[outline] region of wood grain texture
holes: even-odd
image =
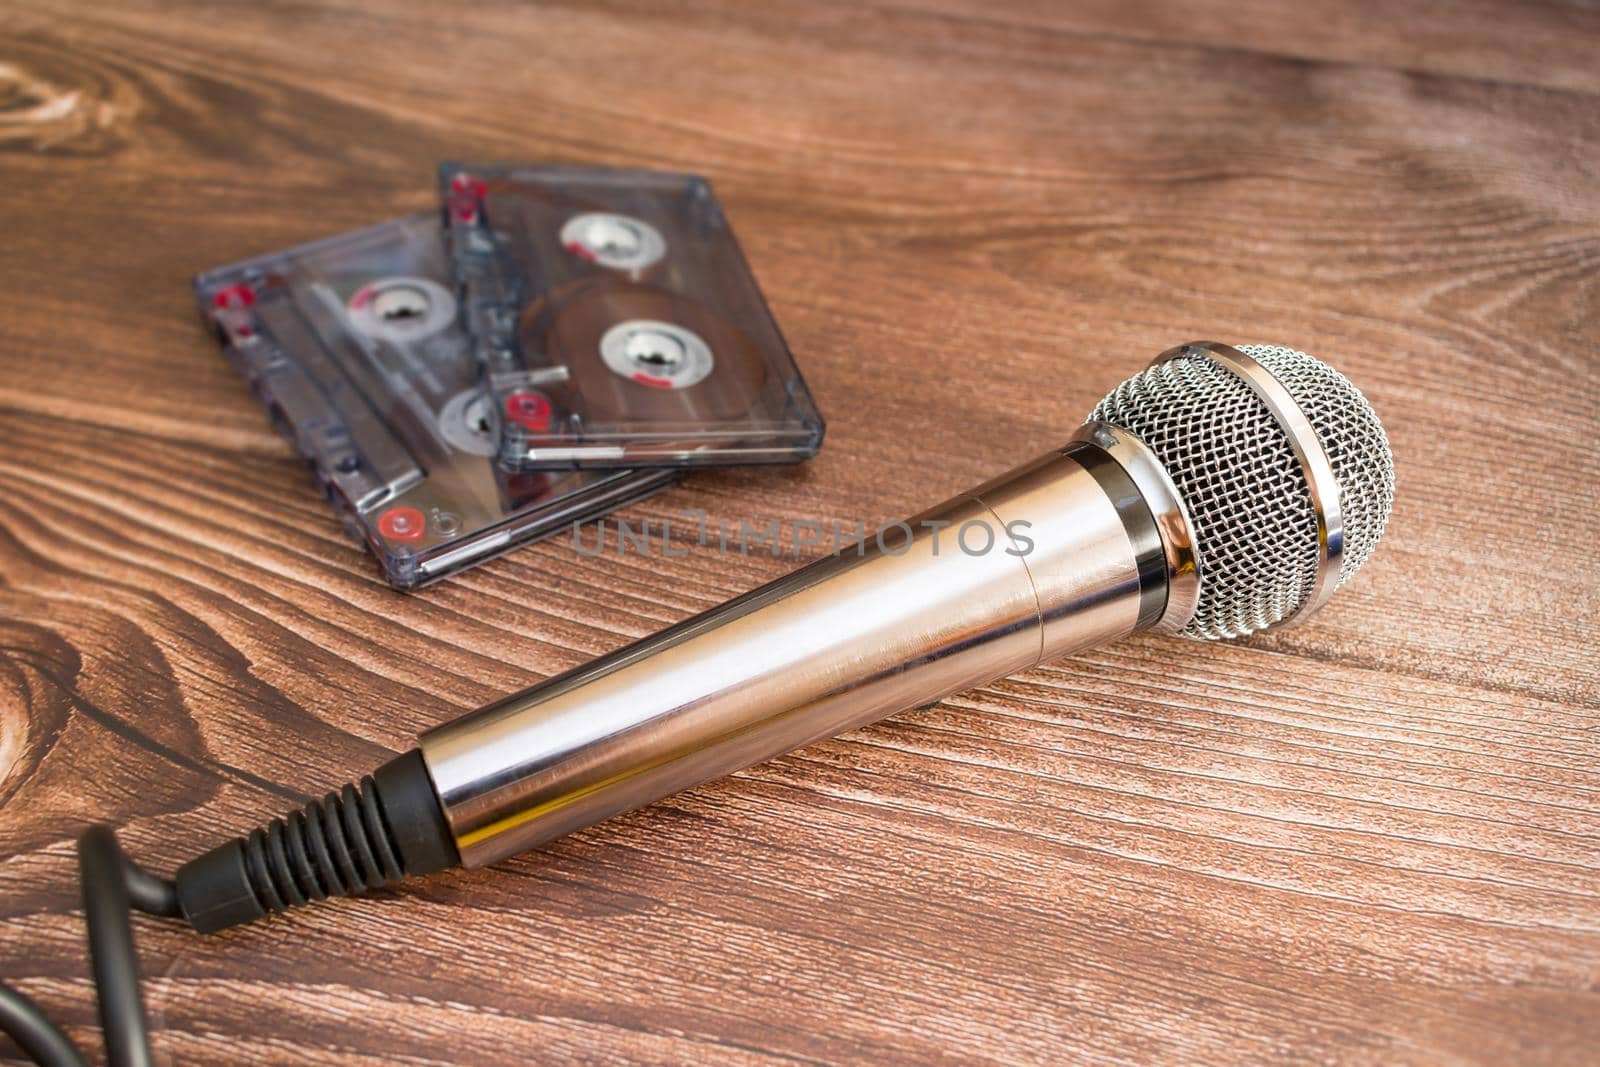
[[[549,159],[696,169],[712,176],[830,424],[824,453],[800,470],[699,473],[628,518],[892,520],[1059,440],[1106,390],[1162,348],[1193,337],[1290,343],[1332,360],[1366,390],[1390,428],[1400,476],[1394,521],[1375,558],[1310,626],[1217,647],[1146,637],[1058,663],[778,760],[509,862],[206,939],[143,919],[138,928],[159,1052],[179,1063],[869,1062],[1594,1062],[1600,1054],[1600,681],[1596,482],[1600,480],[1600,15],[1587,3],[1336,4],[1242,3],[851,2],[384,6],[374,3],[0,3],[0,973],[97,1043],[70,841],[102,820],[158,872],[405,747],[425,727],[711,605],[791,566],[770,558],[578,558],[566,539],[525,549],[412,597],[391,592],[338,526],[193,317],[187,279],[200,269],[429,206],[439,158]]]

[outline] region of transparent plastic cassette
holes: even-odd
[[[702,466],[797,462],[814,455],[823,440],[824,424],[707,182],[697,176],[628,170],[443,164],[439,172],[453,264],[466,301],[466,317],[492,395],[504,465],[519,470],[633,466]]]
[[[677,480],[674,471],[507,472],[495,460],[497,440],[472,346],[462,327],[438,218],[432,214],[407,218],[207,272],[194,280],[200,309],[274,421],[302,453],[350,532],[373,552],[391,585],[408,590],[644,496]]]

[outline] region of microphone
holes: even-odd
[[[355,784],[208,852],[178,870],[177,905],[196,931],[211,932],[333,895],[349,895],[456,864],[484,866],[616,814],[816,741],[1137,631],[1150,630],[1201,639],[1234,638],[1304,620],[1369,558],[1388,520],[1395,484],[1386,434],[1364,396],[1340,373],[1304,353],[1282,347],[1198,342],[1171,349],[1104,398],[1066,444],[896,526],[910,534],[823,559],[638,642],[431,730],[409,751]],[[958,532],[982,526],[994,539],[973,552]]]

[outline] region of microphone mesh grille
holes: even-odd
[[[1111,423],[1134,433],[1156,454],[1181,494],[1194,528],[1200,576],[1199,605],[1182,635],[1208,639],[1237,637],[1261,630],[1289,616],[1314,590],[1319,556],[1316,516],[1307,482],[1288,435],[1264,403],[1240,377],[1197,351],[1152,366],[1121,384],[1096,407],[1089,418]],[[1260,362],[1292,395],[1320,438],[1337,480],[1346,541],[1339,578],[1341,585],[1370,555],[1385,527],[1393,500],[1394,472],[1388,441],[1372,407],[1346,377],[1303,352],[1276,346],[1244,345],[1237,348]]]

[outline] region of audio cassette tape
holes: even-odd
[[[629,471],[507,472],[496,462],[497,440],[472,346],[461,323],[438,218],[430,214],[395,221],[207,272],[194,280],[202,314],[215,328],[228,354],[283,432],[302,454],[351,533],[373,552],[392,586],[408,590],[570,525],[596,517],[676,481],[674,470]]]
[[[494,404],[502,464],[514,470],[795,463],[814,455],[823,440],[824,423],[707,182],[698,176],[633,170],[445,164],[440,167],[441,193],[452,259],[466,304],[466,317]]]

